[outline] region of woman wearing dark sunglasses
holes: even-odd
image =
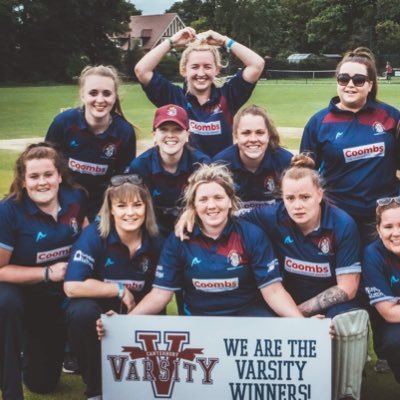
[[[314,154],[317,166],[326,183],[326,194],[330,201],[346,211],[356,220],[364,245],[372,240],[375,229],[375,203],[378,198],[395,195],[398,191],[398,182],[396,178],[396,171],[398,167],[398,154],[396,150],[400,112],[395,108],[377,100],[377,74],[374,56],[367,48],[358,48],[347,53],[337,67],[337,96],[332,99],[328,107],[315,114],[305,126],[300,149]]]
[[[150,193],[137,175],[118,175],[111,178],[110,185],[106,190],[104,200],[99,213],[100,219],[87,227],[73,247],[65,278],[64,290],[71,299],[67,309],[68,336],[73,350],[77,356],[84,380],[87,386],[86,391],[88,398],[99,398],[101,394],[101,376],[100,347],[96,334],[95,324],[102,312],[112,309],[118,312],[128,312],[150,291],[162,243],[159,237]]]
[[[379,238],[365,249],[363,264],[363,275],[365,290],[375,311],[375,318],[371,318],[375,346],[381,355],[386,358],[397,382],[400,383],[400,306],[399,302],[400,296],[400,197],[378,199],[376,208],[377,228]]]

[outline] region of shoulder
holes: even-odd
[[[374,108],[378,110],[383,110],[388,114],[397,120],[400,119],[400,110],[397,108],[384,102],[377,101],[375,102],[371,102]]]
[[[279,146],[271,152],[272,156],[281,160],[285,162],[290,162],[293,156],[293,154],[288,150],[280,146]]]
[[[59,122],[66,123],[70,121],[74,121],[79,119],[82,114],[83,116],[83,111],[81,108],[77,107],[78,108],[71,108],[64,111],[55,116],[54,121],[55,123]]]
[[[6,197],[0,201],[0,214],[9,216],[7,215],[12,212],[13,213],[19,209],[22,209],[22,203],[16,201],[14,197]]]
[[[211,162],[211,160],[209,156],[199,150],[190,148],[187,148],[188,151],[192,160],[192,162],[205,163],[207,164]]]
[[[326,215],[332,219],[336,232],[351,231],[357,231],[357,226],[353,218],[345,211],[338,207],[327,202],[325,202],[325,211]]]
[[[131,135],[135,133],[133,125],[120,115],[116,113],[112,113],[113,122],[118,128],[118,133],[120,134],[132,136]]]
[[[234,160],[237,152],[237,145],[232,145],[228,147],[215,155],[212,160],[215,161],[229,161]]]
[[[381,240],[378,238],[373,242],[366,246],[364,250],[364,260],[367,262],[364,264],[370,264],[379,259],[383,260],[387,251],[383,245]]]
[[[131,162],[130,167],[132,169],[137,169],[141,171],[145,169],[149,166],[151,165],[152,157],[157,153],[157,149],[154,147],[152,147],[141,154],[137,157]]]

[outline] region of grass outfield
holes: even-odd
[[[63,86],[5,87],[0,88],[0,139],[6,139],[36,137],[44,136],[52,120],[62,109],[79,105],[78,89],[75,85]],[[277,83],[276,81],[260,81],[249,102],[266,107],[277,126],[288,127],[303,127],[309,118],[318,110],[327,106],[329,99],[335,95],[336,85],[333,80],[326,80],[321,82],[304,84],[297,81],[285,81]],[[121,89],[121,97],[123,109],[128,119],[141,129],[140,137],[149,137],[154,110],[154,106],[148,101],[140,86],[136,84],[124,84]],[[400,108],[399,85],[382,83],[379,88],[379,95],[381,100]]]
[[[0,139],[8,139],[44,136],[50,123],[54,117],[62,108],[73,107],[79,104],[78,92],[77,86],[62,86],[0,88]],[[277,126],[292,127],[303,127],[312,114],[327,105],[329,100],[335,93],[335,82],[326,80],[322,82],[304,84],[304,81],[291,82],[262,81],[258,84],[250,102],[266,107]],[[150,136],[151,125],[154,107],[147,99],[139,85],[123,85],[121,92],[123,108],[128,119],[141,129],[140,137],[145,138]],[[368,363],[366,369],[366,376],[363,381],[362,400],[399,400],[400,388],[394,381],[391,375],[381,375],[374,372],[372,368],[373,363]],[[26,400],[84,400],[84,387],[79,376],[63,374],[57,395],[39,396],[26,392]],[[0,196],[4,195],[8,190],[12,174],[12,169],[17,153],[0,149]],[[400,108],[399,85],[395,84],[389,85],[383,82],[379,89],[379,96],[381,100]],[[299,139],[295,137],[282,137],[284,145],[289,148],[297,148]],[[370,345],[370,355],[374,356]]]

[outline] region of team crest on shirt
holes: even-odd
[[[239,254],[236,250],[231,250],[229,253],[227,258],[229,263],[234,267],[238,267],[241,263],[241,258]]]
[[[331,253],[332,246],[331,244],[331,240],[329,239],[330,238],[325,236],[321,238],[318,244],[318,247],[324,255]]]
[[[141,261],[139,265],[139,270],[145,273],[148,271],[149,267],[149,259],[146,257],[144,257]]]
[[[373,125],[374,136],[375,135],[379,135],[387,133],[382,123],[380,122],[375,122]]]
[[[173,117],[177,115],[177,111],[176,107],[172,106],[168,107],[167,111],[167,115],[171,117]]]
[[[273,192],[275,189],[275,180],[270,176],[269,176],[264,179],[264,187],[267,193],[268,192]]]
[[[70,226],[73,232],[73,236],[77,235],[79,232],[79,228],[77,220],[75,217],[74,217],[70,219]]]
[[[116,153],[116,145],[112,143],[108,143],[103,149],[103,152],[106,157],[109,158],[113,157]]]

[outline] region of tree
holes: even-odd
[[[20,27],[18,41],[20,46],[19,57],[20,73],[24,80],[49,80],[64,81],[70,79],[72,74],[77,74],[82,66],[88,61],[93,64],[108,63],[119,65],[119,51],[109,39],[109,34],[126,32],[129,16],[138,13],[134,6],[125,0],[65,0],[59,3],[52,0],[23,0],[19,2],[19,15]]]

